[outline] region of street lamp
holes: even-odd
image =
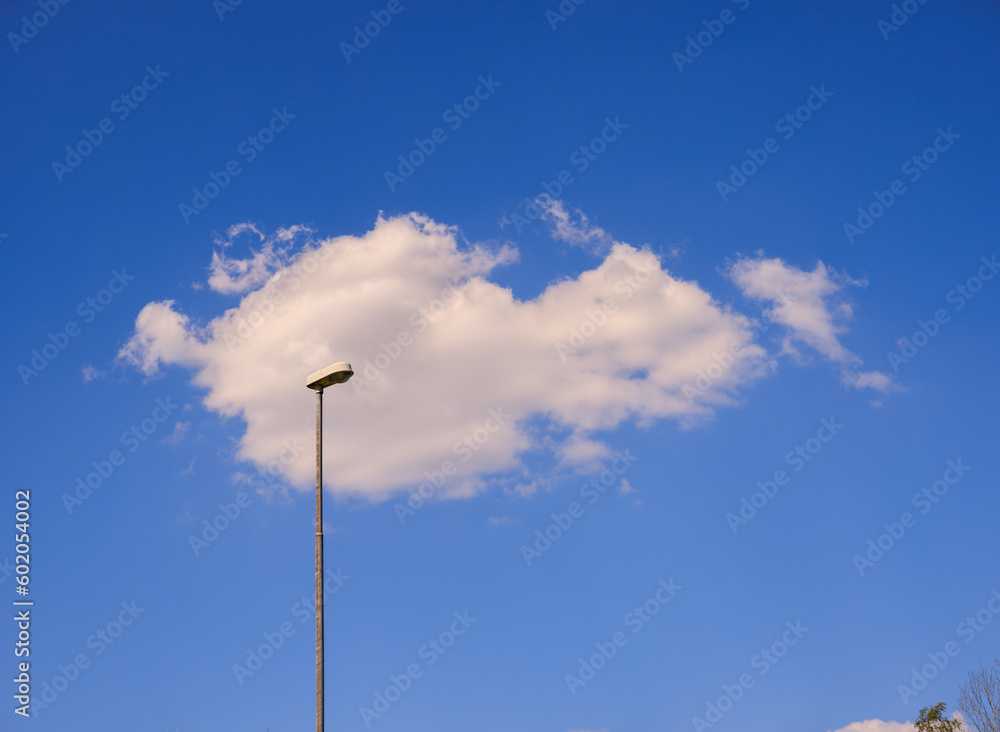
[[[315,549],[316,631],[316,716],[317,732],[324,732],[324,614],[323,593],[324,587],[323,548],[322,470],[322,417],[323,391],[325,387],[346,382],[354,373],[349,362],[339,362],[311,374],[307,379],[307,387],[316,391],[317,397],[316,422],[316,520]]]

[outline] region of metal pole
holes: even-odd
[[[316,508],[315,559],[316,572],[315,579],[316,601],[316,718],[317,732],[324,732],[324,616],[323,593],[323,520],[322,497],[322,418],[323,388],[317,389],[316,428]]]

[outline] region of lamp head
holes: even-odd
[[[316,390],[320,390],[333,385],[343,383],[349,380],[354,373],[350,363],[346,362],[337,362],[310,375],[307,379],[307,387]]]

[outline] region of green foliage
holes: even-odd
[[[960,728],[961,724],[960,720],[954,719],[949,719],[946,713],[946,704],[942,702],[930,707],[926,707],[922,708],[914,726],[920,732],[958,732]]]

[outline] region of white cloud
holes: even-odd
[[[81,373],[85,382],[89,382],[101,377],[104,374],[91,365],[88,364],[81,367]]]
[[[903,722],[883,721],[879,719],[873,719],[854,723],[833,732],[913,732],[914,728],[913,723],[909,721]],[[963,732],[967,732],[968,728],[965,720],[961,713],[956,710],[950,716],[961,723],[960,728]]]
[[[186,435],[191,425],[191,422],[176,422],[172,432],[161,440],[161,444],[168,444],[172,447],[174,447],[182,441]]]
[[[602,228],[591,225],[588,218],[582,211],[578,210],[571,212],[566,211],[563,201],[545,195],[535,200],[542,212],[542,219],[550,226],[553,237],[573,245],[580,246],[595,252],[605,252],[617,242]]]
[[[773,361],[755,339],[750,319],[719,304],[696,283],[671,275],[651,252],[616,241],[595,268],[549,285],[536,298],[521,300],[488,278],[495,268],[517,262],[514,247],[460,246],[458,230],[414,214],[379,220],[367,234],[296,243],[305,230],[292,228],[260,241],[260,252],[282,253],[264,262],[212,271],[214,290],[246,293],[238,304],[203,324],[191,319],[173,301],[151,302],[137,316],[134,335],[118,355],[151,375],[168,364],[192,370],[192,383],[205,391],[204,406],[225,417],[239,416],[246,424],[238,456],[262,468],[274,464],[292,486],[308,491],[315,473],[311,449],[286,460],[289,444],[311,445],[314,395],[303,384],[306,375],[333,362],[350,359],[357,373],[347,385],[327,389],[324,463],[328,485],[337,493],[377,500],[427,479],[451,460],[454,470],[435,495],[447,497],[474,495],[492,479],[509,494],[530,495],[548,480],[525,470],[522,460],[529,451],[549,448],[562,466],[578,470],[608,455],[597,433],[633,421],[645,426],[665,417],[691,424],[732,400],[743,386],[769,372]],[[734,351],[740,355],[694,399],[683,391],[718,354]],[[812,275],[780,265],[807,278],[796,290],[803,299],[827,279],[821,266]],[[760,272],[748,259],[738,264],[744,282],[755,283]],[[799,332],[809,332],[809,319],[783,311]],[[761,284],[750,290],[768,298],[774,291]],[[475,449],[460,451],[463,439],[473,437]],[[490,409],[511,417],[491,422]],[[815,342],[832,350],[817,330]],[[821,313],[811,313],[816,323],[824,323]]]
[[[597,466],[603,461],[613,456],[613,451],[607,444],[590,438],[583,434],[573,434],[557,445],[555,451],[562,465],[577,468],[588,471]]]
[[[710,405],[725,402],[730,391],[763,372],[764,350],[749,342],[748,319],[719,307],[705,291],[662,270],[654,255],[617,243],[600,266],[573,279],[553,284],[533,300],[521,301],[484,277],[495,267],[514,261],[513,249],[459,248],[454,230],[417,215],[380,221],[363,237],[339,237],[303,249],[234,307],[201,328],[180,312],[172,301],[149,303],[136,318],[136,333],[120,354],[151,374],[164,364],[179,364],[194,370],[194,384],[206,389],[205,406],[225,416],[242,416],[247,425],[239,456],[263,466],[275,460],[290,440],[309,444],[311,405],[303,375],[334,361],[351,357],[358,373],[348,386],[330,390],[328,408],[338,415],[326,460],[327,473],[336,489],[377,498],[416,482],[451,458],[459,469],[440,493],[465,496],[481,488],[480,476],[518,468],[520,455],[539,444],[524,422],[536,416],[571,435],[555,447],[561,458],[574,462],[598,456],[604,448],[586,435],[630,419],[681,418],[708,413]],[[679,391],[712,356],[735,342],[747,343],[739,362],[698,401],[691,403]],[[465,462],[453,450],[456,441],[482,427],[492,407],[514,416]],[[312,455],[301,455],[284,470],[289,481],[304,488],[311,482]],[[615,304],[613,313],[602,310],[602,303]]]
[[[270,276],[287,262],[289,249],[297,235],[310,232],[306,227],[298,226],[279,230],[273,237],[268,238],[254,225],[247,222],[229,227],[226,239],[216,238],[216,245],[221,248],[213,252],[208,283],[209,287],[217,292],[230,294],[246,292],[264,283]],[[251,255],[244,259],[229,257],[226,252],[243,234],[255,236],[260,248],[255,250],[251,247]]]
[[[884,721],[876,719],[853,723],[833,732],[913,732],[913,724],[910,722],[900,722]]]
[[[871,388],[881,391],[890,391],[897,388],[891,377],[879,371],[863,372],[855,372],[847,370],[843,375],[845,383],[858,388]]]
[[[870,388],[880,391],[890,391],[897,387],[890,376],[877,371],[859,372],[862,360],[840,343],[840,336],[847,332],[845,322],[853,316],[851,305],[843,297],[843,289],[848,286],[863,286],[867,284],[830,269],[822,262],[818,262],[811,273],[785,263],[779,258],[738,259],[729,269],[728,274],[746,296],[772,304],[766,316],[790,330],[783,344],[783,351],[801,361],[800,345],[806,345],[828,360],[841,365],[843,383],[858,388]]]
[[[543,477],[530,479],[522,475],[523,480],[515,480],[504,486],[503,490],[506,495],[510,497],[529,498],[535,495],[539,489],[548,490],[553,487],[552,481],[547,477]]]

